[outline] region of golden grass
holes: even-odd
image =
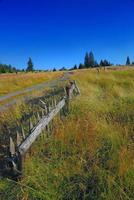
[[[14,187],[14,183],[1,181],[0,186],[3,195],[1,198],[9,199],[9,200],[14,198],[30,200],[34,199],[59,200],[116,200],[132,200],[134,195],[134,145],[133,141],[134,119],[134,79],[133,81],[134,71],[129,69],[117,71],[109,70],[98,73],[94,70],[79,70],[71,77],[77,81],[81,91],[81,96],[74,98],[71,103],[71,111],[69,116],[61,122],[58,118],[55,121],[55,128],[53,134],[43,140],[39,139],[33,148],[33,155],[26,160],[25,167],[25,178]],[[4,189],[8,191],[8,193],[4,192]]]
[[[1,74],[0,77],[0,95],[4,95],[18,90],[24,89],[31,86],[42,83],[46,81],[55,79],[59,77],[64,73],[60,72],[46,72],[36,73],[32,72],[34,73],[27,73],[9,74]]]

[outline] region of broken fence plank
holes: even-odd
[[[26,137],[23,126],[22,125],[21,130],[23,139],[27,138]]]
[[[33,125],[31,117],[29,120],[29,131],[31,131],[32,130],[34,126]]]
[[[22,138],[17,130],[17,147],[21,144],[22,140]]]
[[[80,95],[81,94],[80,91],[79,87],[77,85],[76,81],[74,81],[74,84],[78,94]]]
[[[40,106],[46,110],[47,108],[47,107],[46,103],[42,100],[40,98],[39,103],[40,101]]]
[[[49,123],[57,114],[64,106],[65,104],[65,98],[61,100],[57,105],[55,109],[54,109],[49,113],[48,114],[48,115],[43,117],[33,131],[26,139],[19,147],[18,150],[21,155],[24,155],[28,150],[33,143],[41,133],[42,131]]]
[[[12,137],[10,137],[10,149],[9,149],[11,156],[15,155],[15,145],[13,141]]]

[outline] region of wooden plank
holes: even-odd
[[[17,138],[16,143],[17,141],[17,147],[21,144],[22,140],[22,138],[17,130]]]
[[[27,138],[26,137],[23,126],[21,127],[21,131],[23,139]]]
[[[38,122],[39,122],[41,118],[40,119],[40,115],[37,111],[37,118]]]
[[[73,92],[75,88],[75,85],[73,84],[69,92],[69,98],[72,98]]]
[[[30,132],[33,128],[33,125],[31,117],[29,120],[29,130]]]
[[[47,106],[45,102],[41,100],[38,102],[40,102],[40,106],[46,110],[47,108]]]
[[[9,149],[11,156],[14,155],[15,155],[15,145],[13,141],[12,137],[10,137],[10,149]]]
[[[41,133],[42,131],[49,123],[57,114],[64,106],[65,104],[65,98],[61,100],[57,105],[55,109],[54,109],[49,113],[48,114],[48,115],[43,117],[38,124],[33,130],[32,132],[19,147],[18,150],[21,155],[24,155],[28,150],[33,143],[38,137]]]
[[[79,87],[77,85],[76,81],[74,81],[74,84],[78,94],[80,95],[81,94],[80,91]]]

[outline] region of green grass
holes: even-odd
[[[2,200],[7,199],[20,199],[31,200],[35,199],[58,200],[127,200],[132,200],[134,195],[134,140],[133,136],[134,124],[134,80],[133,82],[134,71],[102,71],[98,74],[96,71],[84,70],[76,71],[72,78],[77,80],[79,86],[81,91],[81,96],[73,99],[71,103],[71,111],[69,116],[61,122],[57,117],[54,123],[55,128],[52,135],[43,139],[39,139],[33,147],[32,156],[28,156],[25,163],[25,175],[22,181],[15,183],[8,180],[0,180],[1,198]]]

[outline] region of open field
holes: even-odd
[[[25,168],[25,176],[20,182],[16,183],[12,181],[3,179],[0,180],[0,199],[3,200],[21,199],[28,200],[38,199],[49,200],[119,200],[132,200],[134,196],[134,122],[134,70],[130,69],[116,71],[110,70],[102,71],[99,73],[95,70],[79,70],[74,73],[71,78],[76,79],[81,91],[81,96],[72,100],[70,115],[62,121],[58,119],[55,120],[55,128],[52,135],[44,139],[44,141],[39,141],[34,145],[32,155],[26,159]],[[16,111],[15,115],[21,115],[21,112]],[[23,112],[27,112],[27,109],[22,108]]]
[[[61,74],[62,76],[62,72],[54,72],[56,73],[50,72],[44,72],[40,73],[27,73],[9,74],[0,74],[0,96],[8,94],[12,92],[13,92],[24,89],[31,86],[42,83],[46,81],[52,80],[58,78]]]
[[[9,74],[5,74],[0,76],[0,94],[4,94],[5,95],[0,95],[0,112],[7,109],[9,107],[25,99],[30,98],[33,96],[36,96],[44,90],[45,90],[49,87],[52,87],[57,84],[58,80],[61,79],[62,81],[62,77],[66,78],[62,72],[56,72],[54,73],[50,72],[47,72],[43,73],[29,73]]]

